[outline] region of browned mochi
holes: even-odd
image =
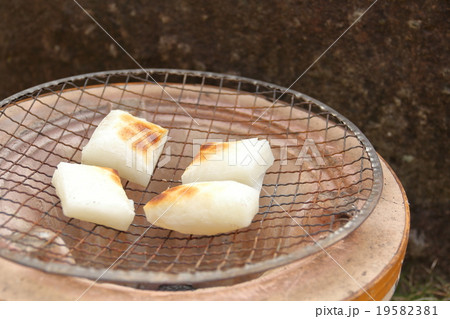
[[[160,203],[161,202],[166,201],[175,200],[182,195],[185,198],[189,198],[193,196],[194,196],[194,194],[198,193],[198,190],[196,186],[191,186],[191,187],[184,185],[180,185],[175,187],[167,189],[167,190],[153,198],[153,199],[146,204],[146,206],[151,207],[152,205],[156,205]]]
[[[150,134],[145,134],[140,138],[133,142],[133,148],[140,152],[145,153],[152,145],[158,144],[164,134],[167,134],[167,130],[159,126],[144,120],[135,117],[127,113],[120,114],[120,118],[123,124],[119,126],[118,135],[120,139],[124,141],[128,141],[142,132],[148,130]]]
[[[154,225],[187,234],[206,235],[212,235],[238,229],[249,225],[259,209],[259,191],[249,186],[233,181],[215,181],[211,182],[203,182],[180,185],[169,189],[151,199],[144,207],[144,210],[148,221]]]
[[[265,173],[274,162],[274,158],[268,141],[254,138],[236,141],[220,142],[211,142],[203,144],[191,163],[186,169],[182,176],[182,183],[185,184],[197,181],[208,181],[233,180],[254,187],[259,190],[261,189]]]
[[[82,155],[82,163],[116,169],[121,177],[145,187],[149,182],[167,139],[168,130],[159,126],[120,110],[113,110],[101,121],[91,137],[87,145],[83,148]]]
[[[55,171],[52,180],[54,186],[57,194],[61,201],[62,210],[65,216],[99,224],[121,230],[126,231],[133,220],[135,215],[133,201],[128,199],[116,171],[110,168],[71,163],[60,162]]]
[[[100,169],[105,170],[109,172],[110,172],[109,176],[112,181],[117,184],[121,186],[122,188],[122,184],[119,176],[117,170],[111,168],[105,167],[97,167]]]
[[[198,164],[202,162],[202,161],[206,161],[216,154],[225,150],[229,147],[229,143],[213,142],[208,142],[202,145],[201,145],[199,153],[195,156],[191,164]]]

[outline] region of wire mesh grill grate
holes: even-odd
[[[0,121],[0,256],[50,272],[95,278],[109,268],[102,279],[127,282],[168,283],[198,282],[223,279],[263,271],[309,255],[339,240],[359,226],[376,205],[381,189],[381,173],[379,161],[371,145],[355,126],[332,109],[305,95],[267,83],[238,77],[190,71],[153,69],[147,71],[129,70],[97,73],[68,78],[29,89],[1,102]],[[249,227],[232,232],[213,236],[194,236],[149,226],[142,209],[148,200],[169,187],[179,185],[181,175],[192,159],[194,147],[201,141],[241,139],[251,137],[265,138],[270,141],[276,160],[266,175],[260,198],[260,210]],[[135,201],[136,216],[128,232],[122,232],[106,227],[65,217],[50,180],[59,161],[80,162],[81,150],[100,121],[112,109],[121,109],[170,129],[169,138],[158,166],[147,188],[123,181],[127,195]]]

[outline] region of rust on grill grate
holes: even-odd
[[[354,125],[331,108],[303,94],[267,83],[234,76],[190,71],[151,69],[104,72],[84,75],[47,83],[12,96],[0,103],[0,256],[45,271],[96,279],[101,273],[107,281],[164,284],[180,284],[219,280],[261,272],[307,256],[341,239],[359,226],[374,208],[380,194],[382,177],[379,160],[370,143]],[[147,201],[166,189],[180,184],[181,175],[192,160],[194,147],[202,141],[235,140],[252,137],[269,139],[276,161],[266,174],[260,198],[260,210],[249,227],[214,236],[186,235],[149,225],[144,215],[143,208]],[[126,194],[135,201],[136,216],[128,231],[122,232],[106,227],[65,217],[50,181],[57,164],[62,161],[80,163],[82,149],[100,121],[111,109],[121,109],[169,129],[169,138],[150,183],[146,188],[123,181]]]

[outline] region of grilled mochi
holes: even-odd
[[[167,139],[168,130],[141,118],[135,117],[126,112],[119,110],[113,110],[101,121],[87,144],[82,151],[82,158],[81,162],[85,164],[109,167],[117,170],[120,176],[132,182],[143,186],[147,186],[149,182]]]
[[[70,217],[111,227],[119,230],[126,231],[133,220],[135,215],[133,201],[128,199],[122,186],[119,176],[115,170],[108,168],[78,164],[60,162],[55,171],[52,179],[52,183],[61,202],[64,216]]]
[[[214,235],[220,233],[232,231],[240,228],[249,226],[259,209],[259,192],[255,189],[244,184],[232,181],[216,181],[212,182],[201,182],[182,185],[170,188],[152,199],[143,207],[148,221],[157,226],[186,234],[205,235]]]
[[[274,163],[274,158],[268,141],[253,138],[238,141],[226,142],[213,142],[204,144],[200,147],[200,151],[194,158],[192,162],[186,169],[182,176],[182,183],[185,184],[197,181],[208,181],[231,180],[245,184],[260,190],[266,171]]]

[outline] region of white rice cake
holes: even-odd
[[[120,176],[132,182],[143,186],[147,186],[149,182],[167,139],[168,130],[141,118],[135,117],[126,112],[119,110],[113,110],[102,120],[94,132],[89,141],[82,151],[82,163],[86,164],[112,168],[118,171]]]
[[[252,220],[259,210],[259,192],[253,188],[243,184],[232,181],[216,181],[212,182],[203,182],[181,185],[167,190],[152,199],[143,207],[148,221],[157,226],[186,234],[205,235],[214,235],[220,233],[232,231],[240,228],[249,226]]]
[[[263,139],[252,138],[238,141],[226,142],[217,142],[207,143],[202,145],[198,154],[194,157],[193,161],[186,169],[181,178],[183,185],[197,181],[208,181],[231,180],[246,184],[260,191],[266,171],[274,163],[274,157],[268,141]]]
[[[108,168],[78,164],[60,162],[55,171],[52,179],[52,183],[56,190],[56,193],[61,201],[63,212],[65,216],[99,224],[120,230],[126,231],[134,219],[134,205],[133,201],[128,199],[126,194],[122,186],[119,176],[115,170]]]

